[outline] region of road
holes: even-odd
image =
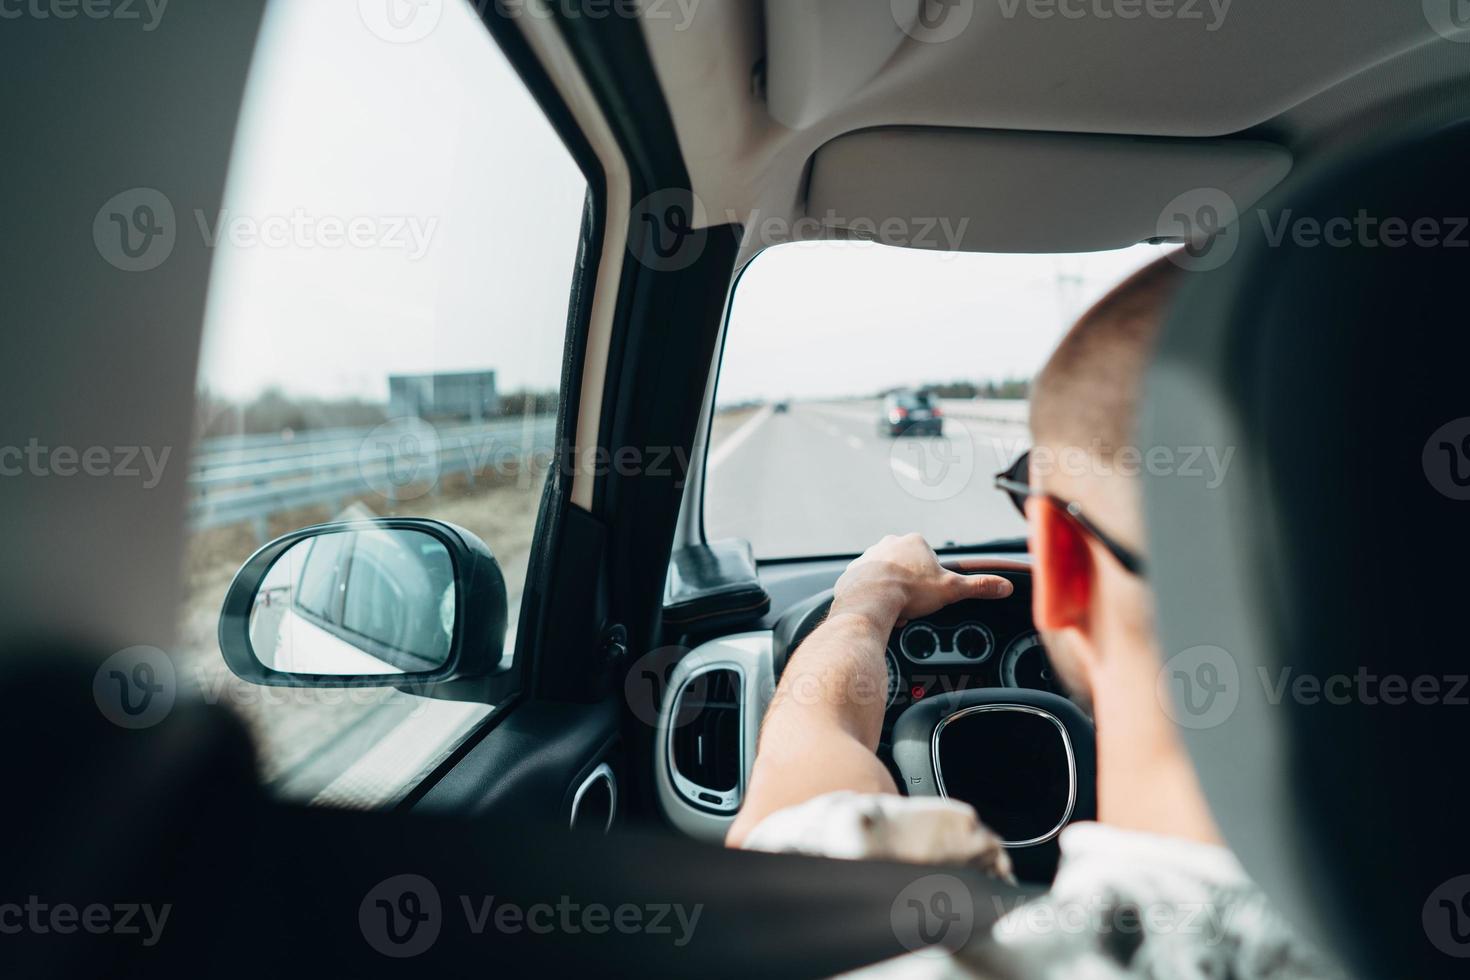
[[[892,438],[878,432],[879,401],[792,403],[786,414],[763,409],[711,448],[705,498],[706,529],[711,538],[742,537],[751,540],[759,558],[853,553],[889,533],[922,532],[936,547],[976,543],[1024,534],[1024,523],[1008,500],[992,487],[992,478],[1029,444],[1020,403],[991,408],[968,402],[945,402],[945,436]]]

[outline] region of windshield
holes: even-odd
[[[734,292],[706,464],[704,523],[708,539],[746,538],[760,559],[857,554],[888,533],[922,532],[935,547],[962,547],[1025,534],[1024,521],[1005,497],[992,488],[992,477],[1029,446],[1027,422],[1030,382],[1076,317],[1120,281],[1164,252],[1154,245],[1090,254],[1013,255],[927,251],[856,242],[788,244],[769,249],[751,262]]]

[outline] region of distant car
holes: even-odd
[[[789,412],[790,404],[786,401],[779,401],[774,403],[773,408],[773,412],[779,414],[784,414]]]
[[[884,399],[878,430],[892,437],[913,434],[942,436],[943,428],[942,411],[936,399],[928,393],[907,391],[894,393]]]

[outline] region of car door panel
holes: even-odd
[[[594,704],[536,701],[521,705],[481,740],[467,749],[448,771],[411,806],[415,812],[463,814],[565,827],[570,823],[572,799],[584,779],[597,767],[606,762],[619,782],[624,772],[619,733],[619,705],[610,699]]]

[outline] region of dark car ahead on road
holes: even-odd
[[[878,429],[892,437],[910,434],[942,435],[943,426],[942,411],[938,403],[938,399],[926,392],[901,391],[888,395],[884,400]]]

